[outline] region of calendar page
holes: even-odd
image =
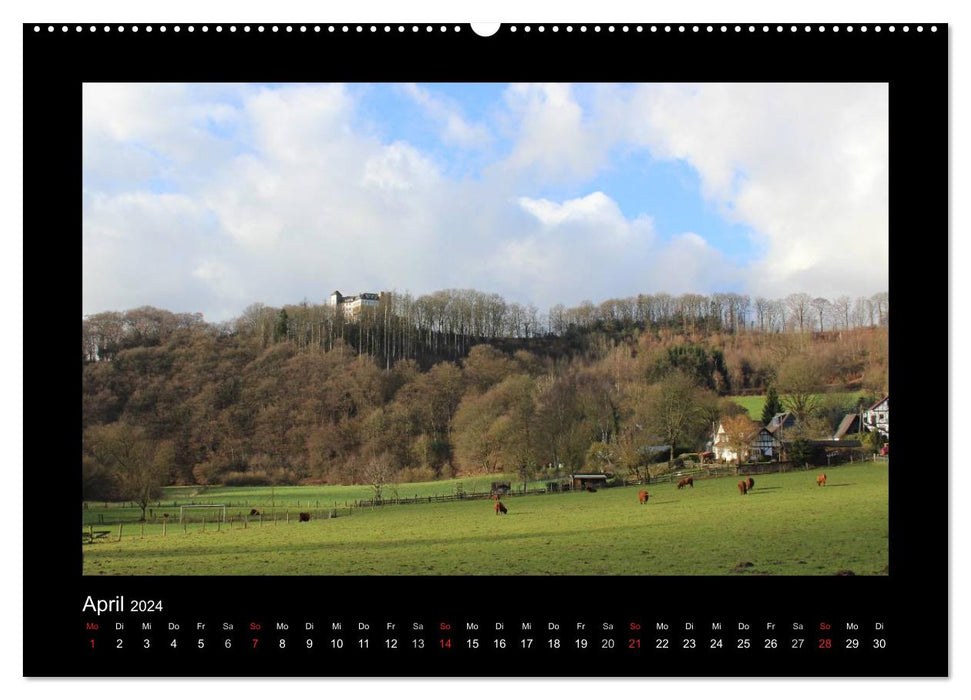
[[[947,24],[591,24],[270,24],[24,25],[25,244],[44,269],[25,278],[29,306],[41,300],[40,279],[73,302],[50,307],[57,328],[81,327],[81,362],[66,335],[39,345],[25,326],[26,373],[46,389],[28,392],[24,414],[55,422],[58,436],[25,464],[25,676],[628,676],[947,676],[947,455],[937,454],[918,415],[946,402],[944,357],[922,328],[947,321]],[[898,437],[890,458],[889,393],[893,383]]]

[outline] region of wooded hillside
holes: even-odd
[[[546,314],[470,290],[451,290],[417,298],[392,293],[351,320],[331,306],[302,304],[277,308],[253,305],[228,324],[208,324],[198,314],[176,314],[150,307],[88,316],[82,323],[84,466],[86,497],[100,497],[149,490],[143,483],[121,487],[124,463],[151,463],[160,483],[365,483],[418,480],[469,472],[518,471],[524,476],[550,465],[637,470],[649,459],[646,447],[670,444],[675,452],[702,449],[716,420],[740,410],[726,395],[763,392],[772,384],[786,403],[809,391],[863,390],[864,402],[887,390],[888,297],[829,301],[798,294],[776,301],[732,295],[643,296],[568,309],[557,306]],[[805,418],[821,434],[853,407],[823,397]]]

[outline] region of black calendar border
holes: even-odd
[[[24,25],[24,324],[44,320],[59,331],[80,321],[81,259],[81,86],[83,82],[252,81],[397,81],[886,82],[890,92],[890,292],[899,303],[889,339],[896,424],[923,427],[921,434],[896,434],[891,472],[890,574],[882,577],[183,577],[83,577],[75,529],[80,492],[80,377],[76,347],[64,331],[43,347],[24,333],[25,446],[35,446],[26,433],[33,419],[58,427],[57,438],[24,456],[24,674],[34,676],[134,675],[703,676],[919,676],[948,674],[948,479],[926,428],[950,397],[927,389],[909,366],[923,349],[913,342],[917,324],[947,324],[947,309],[905,304],[916,281],[927,290],[920,298],[938,299],[948,292],[948,25],[900,25],[849,29],[848,25],[801,25],[728,27],[700,25],[612,25],[554,26],[504,27],[489,39],[476,36],[467,25],[384,31],[384,24],[300,30],[300,25],[266,24],[263,32],[202,25],[160,25],[90,30],[90,26]],[[165,596],[183,615],[252,610],[296,615],[302,607],[320,611],[366,609],[378,616],[471,617],[545,615],[594,615],[576,608],[577,595],[599,593],[600,615],[675,616],[686,609],[714,616],[741,609],[757,615],[887,617],[897,643],[887,655],[857,663],[835,660],[808,669],[802,661],[756,668],[738,659],[695,668],[672,661],[661,666],[561,664],[542,674],[525,659],[485,673],[480,661],[433,658],[377,668],[362,657],[333,668],[293,664],[282,658],[253,665],[238,658],[207,666],[187,658],[168,668],[146,659],[118,669],[89,664],[77,650],[83,595]],[[40,300],[52,291],[70,300],[39,310]],[[42,515],[34,493],[46,494]],[[53,481],[49,475],[60,468],[65,476]],[[384,603],[372,604],[378,588]]]

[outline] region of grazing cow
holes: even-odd
[[[645,490],[641,490],[638,495],[640,504],[645,504],[649,499],[649,493]]]
[[[677,486],[679,490],[689,486],[693,488],[693,478],[689,477],[679,481]]]
[[[746,495],[748,489],[747,485],[747,481],[744,480],[737,483],[737,485],[741,495]]]
[[[257,516],[261,515],[260,511],[254,508],[250,510],[250,516]]]
[[[755,483],[753,478],[749,477],[746,481],[747,489],[747,491],[751,491],[753,488]]]
[[[308,512],[300,512],[298,518],[299,516],[299,522],[309,522],[311,518],[311,514]]]
[[[504,514],[508,514],[508,510],[502,502],[497,500],[495,504],[494,503],[494,508],[496,515]]]
[[[499,499],[499,495],[498,493],[494,493],[489,497],[493,500],[498,501]]]
[[[826,473],[822,473],[817,476],[817,486],[825,486],[826,484]]]

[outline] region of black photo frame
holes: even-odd
[[[930,404],[927,387],[909,370],[922,347],[912,341],[910,306],[899,306],[889,334],[897,429],[890,475],[890,567],[886,577],[612,577],[606,581],[593,577],[97,577],[83,576],[75,528],[80,498],[80,377],[76,347],[67,337],[38,348],[24,335],[25,418],[42,417],[56,426],[51,444],[24,460],[25,512],[35,513],[24,532],[24,675],[40,676],[948,676],[948,508],[946,476],[936,475],[917,413]],[[948,25],[609,24],[503,26],[493,37],[479,37],[466,25],[305,24],[223,25],[119,25],[23,25],[24,61],[25,321],[45,285],[70,300],[51,309],[56,328],[72,328],[80,320],[66,312],[81,294],[81,99],[83,82],[448,82],[461,81],[700,82],[877,82],[890,84],[890,292],[905,299],[916,274],[927,293],[945,298],[948,218]],[[81,612],[85,598],[165,599],[165,613],[131,615],[130,625],[150,621],[159,636],[166,625],[233,622],[241,643],[237,649],[130,651],[119,654],[92,644],[91,616]],[[652,647],[662,625],[681,625],[688,610],[697,623],[722,622],[728,639],[739,637],[737,625],[803,625],[810,645],[830,637],[835,648],[699,650],[695,655]],[[498,621],[514,627],[575,624],[611,624],[618,649],[462,650],[469,623],[486,628]],[[328,628],[340,620],[350,640],[344,652],[243,648],[251,626],[299,625],[311,620]],[[421,622],[430,641],[428,650],[351,649],[360,627]],[[878,623],[885,648],[838,649],[849,623],[872,633]],[[572,597],[604,587],[627,594],[604,596],[596,613],[576,613]],[[641,624],[644,650],[625,649],[632,623]],[[58,254],[37,255],[54,238]],[[926,307],[921,322],[947,312]],[[43,515],[38,514],[35,493],[44,493]],[[543,591],[541,606],[528,592]],[[455,648],[432,643],[453,638]]]

